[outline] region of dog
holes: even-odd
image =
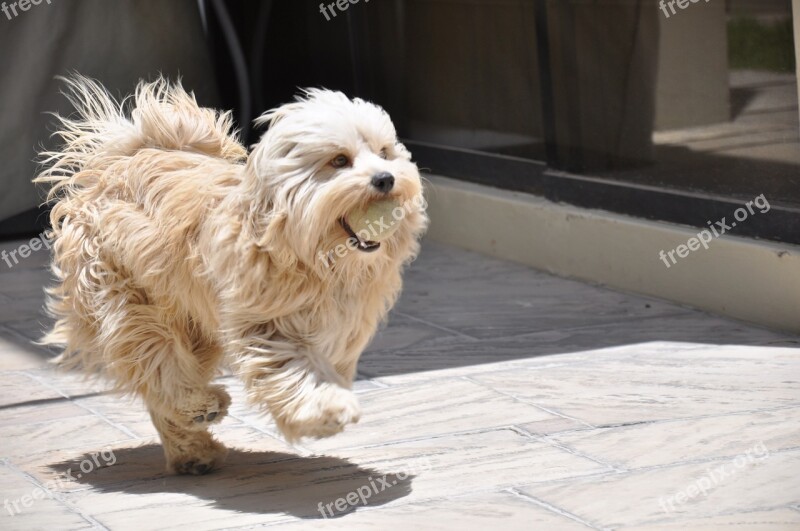
[[[208,430],[223,419],[231,402],[227,391],[211,382],[226,367],[243,380],[249,402],[270,414],[287,441],[333,436],[360,419],[360,407],[352,389],[358,359],[400,294],[403,268],[418,255],[420,238],[427,225],[421,177],[387,113],[375,104],[324,89],[307,89],[292,102],[265,113],[256,122],[269,127],[249,154],[236,138],[230,113],[200,107],[191,93],[165,79],[139,83],[134,95],[119,103],[97,81],[78,76],[67,80],[67,95],[78,114],[59,118],[60,150],[43,152],[43,169],[34,181],[50,186],[54,286],[48,289],[47,308],[56,321],[41,343],[59,347],[58,365],[106,377],[118,392],[142,397],[161,439],[169,473],[201,475],[223,465],[227,450]],[[391,237],[378,242],[351,233],[346,223],[348,213],[388,198],[406,206]],[[335,260],[322,260],[332,248],[337,250]]]

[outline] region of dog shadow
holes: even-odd
[[[175,493],[186,494],[211,502],[215,508],[258,514],[288,514],[301,518],[324,518],[340,517],[366,505],[379,506],[411,494],[413,475],[400,471],[396,473],[361,467],[345,459],[327,456],[314,456],[306,457],[280,452],[248,451],[231,448],[226,463],[221,469],[204,476],[175,476],[164,472],[163,453],[160,445],[152,444],[134,448],[113,449],[114,462],[107,465],[99,455],[88,453],[71,460],[49,464],[50,469],[81,484],[89,485],[97,492],[134,494]],[[339,507],[346,506],[342,511],[335,506],[336,500],[349,498],[354,501],[358,492],[364,494],[354,503],[339,502]]]

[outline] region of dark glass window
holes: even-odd
[[[797,86],[790,0],[667,1],[651,0],[389,0],[353,4],[328,21],[314,2],[304,5],[276,2],[265,61],[270,66],[267,101],[281,102],[300,85],[326,85],[370,98],[387,108],[421,165],[435,173],[543,195],[551,199],[653,219],[700,226],[763,194],[773,207],[772,214],[738,228],[738,234],[800,243],[800,147]]]

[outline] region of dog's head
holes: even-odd
[[[378,106],[360,99],[350,99],[340,92],[311,89],[296,101],[266,113],[257,121],[269,124],[269,128],[254,149],[248,163],[248,173],[253,193],[261,197],[263,245],[273,252],[291,252],[301,262],[329,267],[334,264],[354,261],[370,263],[387,259],[405,259],[416,250],[416,241],[426,225],[420,175],[407,149],[398,141],[395,129],[387,113]],[[370,204],[387,201],[397,206],[379,220],[369,220],[374,238],[366,231],[355,232],[348,222],[355,212],[369,211]]]

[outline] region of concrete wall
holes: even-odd
[[[431,221],[429,238],[524,264],[561,276],[597,283],[621,290],[654,296],[711,312],[785,331],[800,333],[800,247],[735,237],[726,235],[712,241],[707,250],[701,247],[668,267],[659,258],[660,251],[668,252],[697,235],[697,229],[636,219],[612,213],[557,204],[533,196],[432,176],[428,196]]]

